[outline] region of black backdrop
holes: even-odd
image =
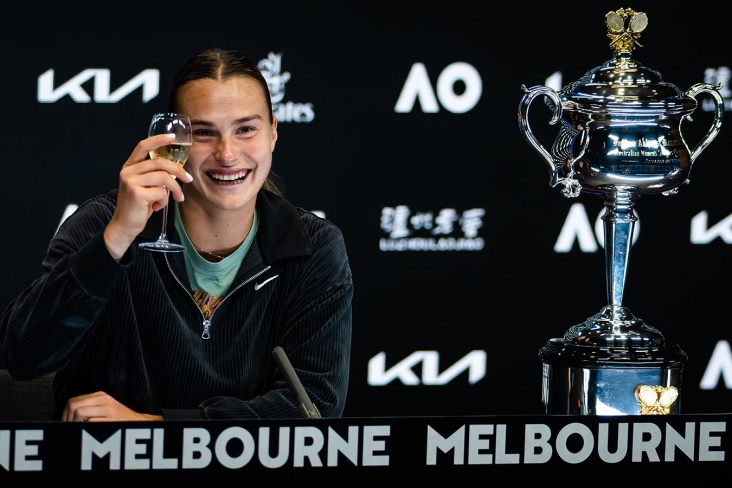
[[[548,184],[550,170],[521,136],[516,120],[522,85],[567,84],[612,57],[603,17],[609,11],[627,7],[648,13],[649,24],[633,57],[685,91],[696,83],[724,81],[723,96],[732,108],[728,87],[731,58],[722,13],[707,2],[699,8],[676,9],[663,2],[511,2],[491,8],[460,0],[448,2],[343,2],[327,6],[306,2],[229,2],[224,4],[118,3],[41,7],[26,1],[7,14],[0,36],[5,52],[0,85],[3,100],[0,200],[4,213],[1,296],[4,305],[38,275],[47,244],[69,207],[116,186],[118,170],[139,139],[144,138],[151,113],[165,108],[168,82],[177,67],[195,51],[214,46],[243,50],[254,60],[270,61],[272,82],[279,76],[280,124],[273,169],[286,180],[286,196],[297,205],[322,212],[344,231],[356,284],[351,385],[345,416],[542,414],[540,346],[606,305],[604,253],[596,237],[554,250],[567,223],[592,231],[603,204],[594,194],[568,200]],[[622,303],[688,353],[682,389],[683,412],[729,412],[732,408],[732,363],[729,304],[732,205],[728,196],[730,130],[723,124],[721,133],[695,161],[690,183],[673,196],[640,197],[636,207],[640,220]],[[711,124],[711,114],[700,105],[683,133],[692,147]],[[141,85],[124,94],[123,85],[142,73],[150,83],[155,69],[159,72],[159,92],[148,100]],[[556,131],[546,119],[531,126],[550,145]],[[399,109],[397,102],[409,87],[420,93]],[[47,70],[53,70],[52,91],[38,89]],[[90,69],[97,75],[75,84],[69,80]],[[706,216],[707,220],[694,234],[692,223]]]

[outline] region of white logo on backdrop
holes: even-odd
[[[139,88],[142,88],[142,101],[146,103],[156,97],[159,93],[159,69],[145,69],[115,90],[111,92],[111,74],[109,69],[86,69],[54,89],[55,73],[51,68],[39,76],[37,86],[37,101],[43,103],[53,103],[67,95],[77,103],[90,103],[92,100],[97,103],[117,103]],[[93,92],[90,96],[82,85],[93,79]]]
[[[482,94],[482,81],[478,72],[472,65],[462,62],[455,62],[444,68],[437,78],[436,91],[434,89],[424,64],[420,63],[413,64],[395,106],[395,113],[410,113],[414,108],[415,103],[418,99],[423,113],[438,113],[441,106],[452,113],[463,113],[467,112],[476,106]],[[458,82],[465,88],[459,92],[455,89]]]
[[[700,389],[705,390],[714,390],[720,382],[720,380],[724,380],[724,383],[727,389],[732,389],[732,350],[728,341],[718,341],[713,352],[699,385]]]
[[[691,225],[691,238],[690,240],[692,244],[706,244],[718,237],[728,244],[732,244],[732,214],[728,215],[727,217],[709,227],[708,216],[708,212],[703,211],[692,218]]]
[[[468,371],[468,382],[473,385],[486,376],[487,353],[483,350],[473,350],[443,371],[439,371],[440,356],[438,351],[416,351],[400,361],[389,369],[386,368],[386,352],[380,352],[369,360],[368,367],[368,385],[373,386],[383,386],[397,379],[406,385],[412,386],[419,385],[444,385],[449,383],[462,373]],[[421,365],[421,378],[414,372],[413,368]]]
[[[721,66],[717,68],[706,68],[703,82],[715,85],[721,83],[721,86],[718,91],[723,100],[724,104],[725,110],[732,110],[732,91],[729,86],[732,76],[732,72],[728,66]],[[701,108],[705,111],[714,112],[716,107],[713,100],[707,97],[702,100]]]
[[[285,95],[285,86],[292,76],[288,71],[282,72],[282,53],[274,53],[270,52],[267,58],[261,59],[258,63],[258,67],[267,81],[269,88],[273,106],[273,113],[276,115],[279,122],[286,122],[307,123],[312,122],[315,116],[313,104],[309,103],[296,103],[291,101],[283,102]]]
[[[399,205],[395,207],[383,207],[380,222],[381,229],[389,236],[380,239],[379,246],[381,251],[479,251],[483,249],[485,244],[484,239],[478,236],[479,229],[483,227],[483,220],[485,213],[484,208],[474,208],[459,212],[453,208],[443,208],[437,212],[429,211],[412,211],[407,205]]]

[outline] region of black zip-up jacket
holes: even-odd
[[[263,190],[258,194],[259,228],[235,280],[208,323],[192,297],[182,253],[152,252],[138,249],[138,241],[156,239],[161,223],[157,212],[118,264],[108,252],[101,236],[115,209],[117,190],[85,202],[65,220],[50,243],[42,265],[44,273],[6,307],[0,326],[7,368],[15,379],[34,379],[54,372],[55,419],[59,419],[68,398],[102,390],[137,412],[163,415],[167,419],[301,418],[299,403],[273,361],[272,350],[281,345],[315,406],[323,417],[339,417],[343,414],[348,384],[351,346],[353,281],[342,232],[331,222],[290,204],[286,199]],[[168,239],[180,242],[171,224]],[[204,328],[211,337],[204,340]]]

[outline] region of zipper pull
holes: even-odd
[[[209,321],[208,319],[203,321],[203,331],[201,337],[204,339],[209,339],[210,337],[210,319]]]

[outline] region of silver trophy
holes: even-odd
[[[676,345],[667,344],[662,333],[635,316],[622,302],[635,221],[634,204],[641,194],[675,195],[682,184],[687,183],[693,162],[719,133],[724,109],[719,90],[722,85],[696,84],[683,94],[675,85],[662,81],[660,74],[636,62],[631,55],[648,23],[647,14],[628,9],[607,12],[605,19],[613,58],[557,92],[546,86],[522,87],[524,93],[518,109],[519,129],[526,140],[549,165],[551,186],[560,188],[564,197],[573,198],[584,192],[600,195],[604,200],[604,242],[608,304],[584,322],[569,328],[562,338],[551,338],[539,352],[543,367],[542,400],[547,414],[626,415],[680,413],[682,370],[688,356]],[[682,137],[681,126],[698,106],[697,96],[703,93],[710,95],[714,106],[714,122],[699,143],[691,151]],[[540,143],[529,125],[529,107],[538,96],[549,109],[551,126],[560,121],[558,134],[549,151]]]

